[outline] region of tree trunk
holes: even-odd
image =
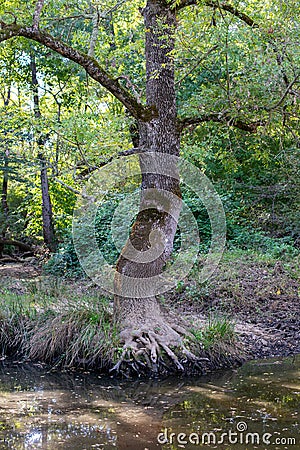
[[[4,159],[4,164],[3,179],[2,184],[1,203],[2,209],[6,223],[7,224],[9,212],[8,202],[7,198],[8,192],[8,175],[9,157],[8,148],[5,152]],[[4,237],[5,235],[5,230],[2,230],[2,233]]]
[[[139,132],[140,164],[142,175],[140,210],[127,242],[117,263],[115,307],[115,315],[121,329],[121,338],[124,343],[124,353],[114,369],[119,370],[129,352],[138,366],[145,363],[150,372],[159,372],[162,353],[167,357],[170,366],[183,370],[183,366],[178,355],[170,347],[181,349],[185,357],[195,358],[183,345],[184,329],[176,324],[176,320],[168,318],[155,296],[158,287],[153,280],[161,273],[172,252],[177,223],[181,208],[181,196],[177,166],[168,155],[179,156],[180,142],[180,135],[176,125],[177,114],[172,53],[174,46],[174,33],[176,26],[175,13],[165,1],[149,0],[143,11],[146,31],[146,46],[145,50],[147,83],[146,87],[147,105],[156,109],[156,117],[149,122],[139,122]],[[161,158],[165,155],[168,171],[173,177],[161,173]],[[146,279],[143,289],[138,283],[132,283],[132,278],[139,280]],[[153,152],[160,153],[162,157],[157,157]],[[152,257],[147,259],[151,251]]]
[[[8,173],[9,165],[9,150],[8,143],[7,141],[4,156],[4,166],[2,186],[1,201],[1,206],[3,213],[4,219],[4,223],[1,232],[3,238],[5,237],[8,227],[9,212],[8,199],[7,200],[8,194],[8,185],[9,177]],[[4,100],[4,107],[7,108],[9,104],[11,97],[11,88],[9,85],[6,98]],[[2,254],[3,248],[0,244],[0,258]],[[5,130],[5,136],[7,133]]]
[[[40,163],[40,176],[42,196],[42,210],[43,228],[43,232],[44,242],[51,252],[55,252],[57,247],[54,230],[53,219],[52,205],[49,193],[49,187],[47,169],[47,163],[40,152],[38,156]]]
[[[43,233],[44,241],[47,247],[51,252],[55,252],[57,247],[54,228],[52,206],[49,190],[49,185],[46,160],[44,156],[44,146],[47,139],[47,135],[40,134],[37,139],[38,148],[39,148],[38,158],[40,165],[40,175],[42,199],[42,211]],[[31,65],[32,87],[33,95],[34,115],[37,120],[41,120],[41,114],[39,104],[39,100],[38,85],[36,64],[33,52],[31,55]]]

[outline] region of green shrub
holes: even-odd
[[[57,276],[76,277],[83,277],[84,273],[77,256],[71,236],[67,236],[63,244],[60,244],[57,253],[53,254],[49,261],[44,265],[44,269],[46,273]]]

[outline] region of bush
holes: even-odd
[[[299,254],[299,250],[294,247],[292,239],[290,237],[278,238],[269,237],[265,232],[258,230],[251,230],[243,228],[236,228],[232,234],[228,244],[229,249],[238,248],[245,250],[253,250],[263,254],[267,254],[274,259],[286,257],[294,257]]]
[[[68,236],[63,244],[60,244],[59,248],[57,253],[53,254],[49,261],[45,264],[44,269],[46,273],[57,276],[76,277],[83,277],[84,273],[83,269],[82,269],[75,250],[72,238],[71,236]]]

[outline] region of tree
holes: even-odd
[[[5,140],[3,152],[3,176],[1,198],[1,210],[3,214],[4,218],[4,225],[1,231],[2,233],[2,238],[4,238],[8,227],[9,213],[8,198],[7,200],[8,194],[9,172],[9,147],[7,135],[7,132],[5,132]],[[3,102],[3,104],[6,111],[11,99],[11,77],[10,70],[8,70],[5,77],[4,86],[3,85],[1,91]],[[0,246],[0,257],[3,249]]]
[[[49,190],[49,185],[47,169],[47,162],[44,153],[44,147],[48,138],[40,132],[37,139],[38,147],[38,158],[40,165],[40,175],[42,198],[42,207],[43,229],[44,242],[50,251],[54,252],[56,249],[56,240],[53,221],[52,205]],[[31,77],[32,89],[33,93],[34,113],[35,119],[39,122],[41,118],[41,113],[39,103],[38,83],[36,63],[34,54],[31,51],[30,57]]]
[[[162,351],[169,359],[169,369],[173,365],[178,371],[198,362],[198,358],[189,351],[184,342],[188,332],[179,322],[177,318],[170,319],[163,310],[154,294],[142,299],[138,295],[131,298],[123,295],[125,287],[119,275],[138,278],[150,277],[161,273],[172,252],[174,238],[181,207],[181,196],[179,179],[176,164],[171,168],[172,176],[162,175],[153,172],[151,168],[155,162],[155,152],[164,155],[179,156],[181,135],[186,128],[208,122],[224,123],[249,133],[255,133],[265,122],[265,113],[278,110],[292,93],[299,74],[295,74],[291,81],[287,76],[281,52],[278,48],[271,29],[266,29],[246,13],[230,3],[207,0],[200,2],[193,0],[148,0],[144,6],[137,2],[127,7],[136,12],[138,7],[143,18],[145,43],[144,56],[146,62],[145,85],[145,101],[141,100],[128,77],[118,74],[117,59],[112,58],[112,32],[110,36],[110,47],[99,60],[111,64],[111,75],[97,59],[97,41],[99,34],[101,17],[106,19],[106,32],[108,13],[100,11],[98,3],[80,2],[77,11],[71,3],[58,4],[57,11],[62,13],[60,17],[47,16],[47,11],[51,12],[51,7],[44,4],[44,0],[38,0],[32,13],[33,19],[28,15],[22,19],[20,9],[4,13],[1,23],[0,40],[4,41],[17,37],[30,39],[80,65],[95,80],[121,102],[126,110],[137,123],[139,136],[138,147],[142,177],[140,211],[132,227],[129,239],[117,263],[116,282],[119,292],[115,297],[115,317],[121,328],[120,338],[124,345],[124,351],[121,359],[115,368],[119,368],[128,353],[142,361],[149,371],[156,372],[162,370],[164,364],[160,357]],[[185,9],[194,6],[201,9],[202,17],[213,17],[210,34],[218,21],[225,23],[227,46],[229,33],[234,34],[240,24],[260,33],[263,41],[270,45],[281,77],[269,98],[269,105],[258,109],[249,101],[248,111],[238,103],[238,90],[233,87],[239,83],[230,76],[227,47],[224,78],[218,80],[222,88],[225,79],[225,100],[219,102],[220,110],[203,111],[203,107],[194,107],[192,115],[181,117],[178,112],[176,97],[180,97],[179,89],[189,75],[189,70],[183,79],[175,80],[175,59],[177,54],[176,39],[181,14],[185,15]],[[139,252],[146,252],[151,245],[159,247],[163,244],[163,250],[158,258],[146,264],[135,263],[126,256],[131,243]],[[90,38],[83,49],[79,39],[72,39],[72,27],[67,31],[59,25],[75,18],[82,21],[81,37],[90,34]],[[169,214],[164,212],[164,204],[170,201],[168,193],[178,199],[171,202]],[[217,48],[217,44],[207,49],[202,58],[209,55]],[[161,196],[150,196],[151,188],[163,192]],[[149,236],[156,229],[158,238],[150,243]],[[109,14],[120,6],[121,2],[114,7],[109,8]],[[65,33],[66,38],[62,41],[58,36]],[[52,20],[53,34],[48,32]],[[269,106],[275,95],[276,101]],[[162,244],[162,236],[167,237]],[[250,3],[249,10],[255,7]],[[280,85],[283,78],[285,86]],[[241,78],[247,74],[239,74]]]

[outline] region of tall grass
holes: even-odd
[[[34,360],[42,361],[58,367],[68,368],[75,366],[96,367],[101,368],[106,366],[113,361],[115,350],[118,346],[116,326],[113,324],[111,310],[108,299],[99,295],[79,295],[67,290],[50,290],[44,286],[29,287],[29,294],[18,295],[4,290],[0,296],[0,352],[4,355],[17,355]]]
[[[203,328],[191,328],[190,330],[189,345],[193,352],[200,353],[200,349],[202,349],[202,354],[207,357],[210,362],[209,367],[210,369],[214,368],[229,367],[237,364],[239,365],[245,358],[244,350],[241,344],[237,340],[237,336],[234,327],[234,323],[229,318],[224,315],[222,316],[217,313],[211,313],[207,322]]]

